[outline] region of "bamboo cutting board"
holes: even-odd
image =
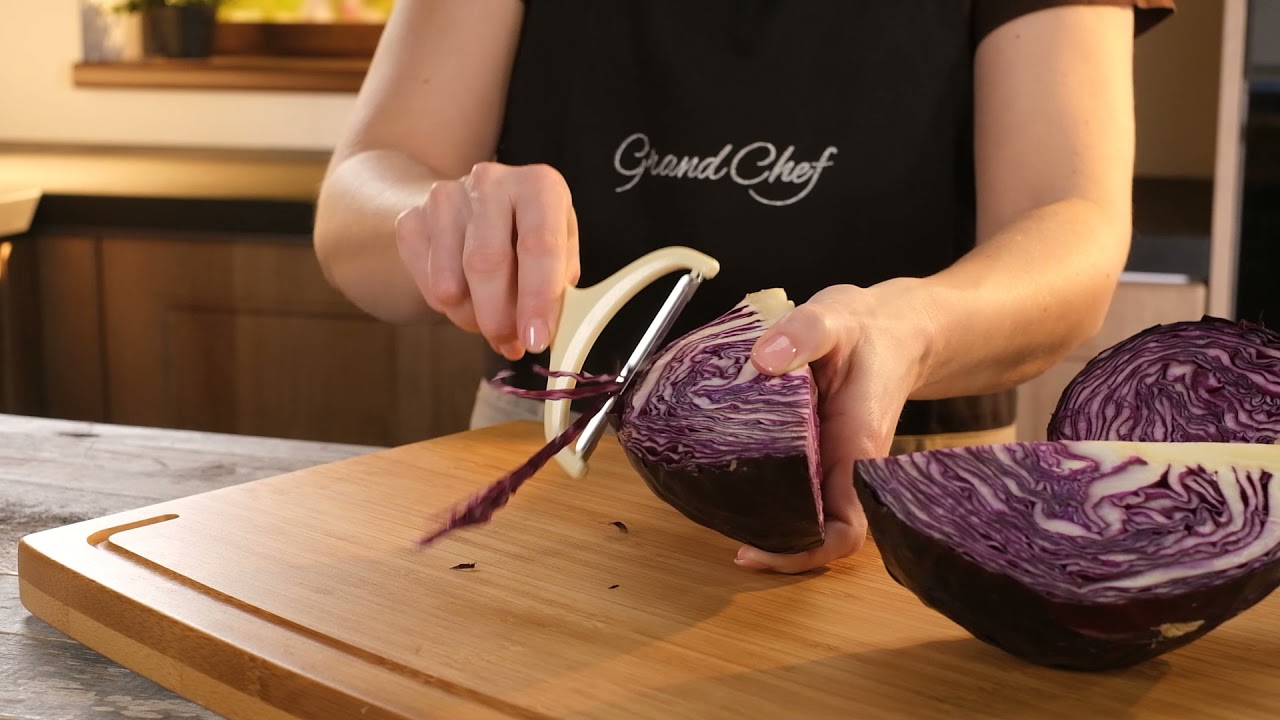
[[[1280,598],[1271,598],[1194,645],[1134,669],[1094,676],[1029,666],[977,641],[893,583],[871,544],[854,558],[802,578],[747,572],[731,564],[736,544],[687,521],[648,493],[610,437],[603,440],[586,479],[573,481],[552,464],[524,487],[491,524],[460,531],[423,550],[414,544],[433,516],[523,461],[541,444],[540,425],[505,425],[397,448],[31,535],[20,546],[21,598],[31,612],[83,643],[201,704],[232,718],[708,718],[1280,717]]]

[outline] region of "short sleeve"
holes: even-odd
[[[973,0],[973,26],[975,47],[991,32],[1002,25],[1021,16],[1038,10],[1071,5],[1096,5],[1133,7],[1135,14],[1135,34],[1141,35],[1159,23],[1176,10],[1176,0]]]

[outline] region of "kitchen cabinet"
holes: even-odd
[[[1201,318],[1206,313],[1207,291],[1204,283],[1192,282],[1172,284],[1122,281],[1116,291],[1108,314],[1100,331],[1072,351],[1068,356],[1035,379],[1019,387],[1017,432],[1020,440],[1045,440],[1047,424],[1062,392],[1073,377],[1082,370],[1087,362],[1103,350],[1140,331],[1154,325]]]
[[[481,378],[481,341],[440,319],[413,326],[392,326],[367,316],[327,284],[307,242],[234,235],[48,235],[37,238],[43,414],[64,418],[338,442],[393,445],[465,430],[476,383]],[[1043,439],[1050,414],[1067,382],[1099,351],[1151,325],[1201,317],[1207,302],[1204,283],[1164,284],[1121,282],[1102,330],[1050,369],[1018,389],[1018,438]]]
[[[19,146],[0,144],[0,186],[41,187],[41,198],[27,233],[13,238],[10,256],[0,247],[0,412],[95,421],[377,445],[395,445],[464,430],[482,370],[482,342],[439,318],[404,328],[383,323],[363,313],[327,283],[314,256],[311,241],[315,195],[330,157],[326,152]]]
[[[365,315],[326,282],[309,244],[296,239],[203,234],[190,236],[138,235],[54,236],[38,237],[44,387],[48,415],[129,424],[380,445],[400,444],[465,429],[481,367],[481,341],[440,319],[411,326],[392,326]]]
[[[342,442],[396,444],[465,429],[482,364],[480,341],[439,320],[412,327],[391,327],[361,313],[325,282],[309,246],[316,192],[330,157],[326,152],[305,152],[15,146],[0,144],[0,186],[39,186],[44,191],[29,234],[13,239],[12,256],[0,268],[0,407],[3,412]],[[1117,293],[1104,330],[1019,391],[1019,435],[1040,438],[1062,388],[1097,350],[1154,323],[1199,317],[1205,306],[1205,281],[1210,275],[1209,228],[1216,183],[1145,177],[1134,181],[1134,238],[1126,271],[1187,276],[1192,284],[1160,285],[1125,282]]]
[[[4,191],[0,185],[0,405],[18,412],[35,407],[39,401],[37,389],[31,387],[25,380],[34,372],[38,372],[38,358],[24,352],[38,336],[36,325],[23,300],[35,292],[34,271],[35,255],[26,253],[17,239],[28,231],[41,192],[37,190]]]
[[[392,326],[367,316],[326,283],[309,244],[295,239],[212,234],[178,235],[53,234],[36,237],[40,317],[41,414],[75,419],[338,442],[393,445],[465,430],[481,366],[481,340],[454,327],[442,318],[414,326]],[[1099,351],[1153,324],[1200,318],[1208,302],[1204,283],[1169,284],[1121,282],[1102,330],[1050,369],[1018,389],[1018,438],[1044,439],[1047,422],[1065,385]]]
[[[104,372],[105,362],[101,324],[102,316],[99,263],[99,241],[90,235],[49,235],[39,237],[30,245],[36,257],[41,357],[44,378],[29,383],[42,386],[46,413],[61,418],[104,422],[109,420]]]

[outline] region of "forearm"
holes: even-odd
[[[928,315],[930,334],[919,383],[912,398],[925,399],[979,394],[1012,387],[1040,374],[1097,331],[1106,314],[1128,252],[1130,217],[1127,207],[1108,209],[1097,203],[1075,199],[1054,203],[1023,214],[946,270],[916,282],[909,291]]]
[[[396,323],[412,322],[428,316],[431,312],[400,258],[395,239],[395,220],[403,211],[421,203],[432,183],[437,179],[432,171],[401,153],[389,150],[372,150],[353,154],[336,162],[327,175],[318,200],[315,227],[315,246],[318,259],[328,280],[361,309],[385,321]]]
[[[421,205],[435,180],[455,179],[494,154],[511,66],[523,19],[523,4],[518,0],[404,0],[395,4],[357,99],[345,138],[340,142],[319,196],[315,225],[316,253],[329,281],[364,311],[389,322],[411,322],[430,316],[432,312],[400,258],[396,243],[396,219],[406,210]]]
[[[977,247],[948,269],[916,282],[915,303],[928,313],[925,349],[912,398],[926,399],[984,393],[1015,386],[1043,372],[1097,331],[1105,316],[1128,251],[1131,228],[1131,195],[1135,142],[1132,81],[1133,9],[1075,4],[1029,13],[992,31],[975,54],[975,162]]]

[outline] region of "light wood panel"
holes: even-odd
[[[1208,306],[1210,314],[1228,318],[1235,318],[1238,252],[1243,188],[1243,138],[1248,106],[1247,82],[1245,76],[1249,5],[1248,0],[1224,0],[1219,87],[1217,102],[1213,201]]]
[[[739,718],[828,717],[1244,718],[1280,716],[1279,599],[1272,597],[1193,645],[1129,670],[1099,674],[1056,671],[1026,664],[973,639],[897,585],[884,571],[874,545],[822,573],[793,577],[742,571],[731,564],[735,544],[687,521],[648,492],[621,455],[615,440],[604,439],[586,480],[571,480],[553,464],[527,485],[490,525],[461,531],[422,551],[413,544],[431,517],[518,463],[542,443],[538,425],[525,422],[455,435],[111,516],[28,537],[20,549],[19,571],[23,603],[57,628],[230,717],[265,717],[273,709],[302,717]],[[476,563],[473,571],[450,569],[462,561]],[[627,534],[609,524],[625,521]]]
[[[1103,350],[1153,325],[1201,318],[1206,312],[1207,292],[1203,283],[1173,284],[1121,283],[1117,288],[1107,317],[1100,331],[1076,348],[1063,360],[1038,377],[1019,388],[1018,409],[1018,438],[1026,440],[1045,440],[1048,421],[1065,387],[1087,362]]]
[[[134,62],[106,63],[77,63],[73,70],[73,82],[80,87],[177,88],[353,93],[359,90],[370,64],[369,58],[332,58],[252,56],[227,55],[198,59],[150,58]]]
[[[0,238],[23,234],[28,231],[37,207],[42,196],[42,192],[37,188],[19,185],[11,188],[0,187]]]
[[[93,147],[70,145],[39,145],[0,143],[0,192],[12,188],[39,187],[46,195],[202,199],[245,199],[313,202],[316,198],[330,153],[324,152]]]
[[[104,327],[108,393],[112,422],[383,445],[397,444],[465,429],[476,384],[482,375],[479,339],[440,321],[412,327],[395,327],[366,316],[326,283],[309,245],[293,242],[128,238],[112,238],[102,243]]]

